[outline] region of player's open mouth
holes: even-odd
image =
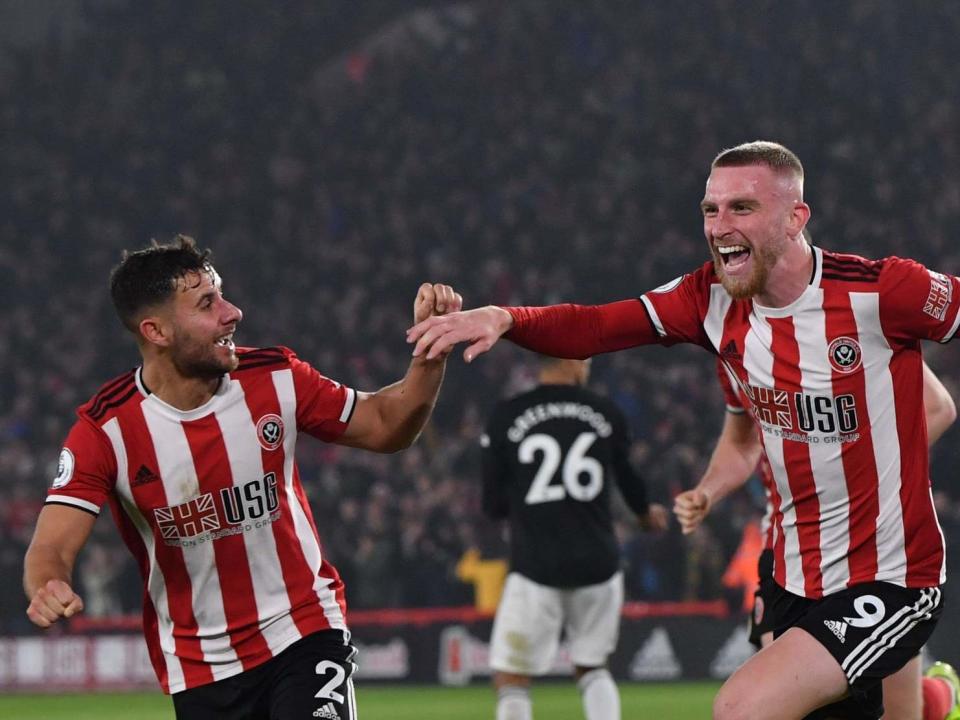
[[[216,346],[226,348],[231,351],[235,350],[235,346],[233,340],[233,334],[232,332],[219,338],[215,343]]]
[[[730,245],[728,246],[716,246],[717,252],[722,260],[724,269],[728,272],[735,272],[744,266],[748,262],[751,255],[751,250],[747,246],[741,245]]]

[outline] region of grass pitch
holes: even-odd
[[[462,688],[362,685],[357,688],[358,716],[361,720],[492,720],[494,716],[494,695],[490,686],[478,685]],[[38,695],[7,695],[0,697],[0,718],[7,720],[173,720],[174,716],[171,699],[158,693],[139,693]],[[710,716],[712,699],[720,683],[675,683],[653,684],[620,683],[620,689],[624,718],[656,718],[660,720],[701,720]],[[532,693],[535,717],[553,720],[582,720],[583,714],[578,692],[571,682],[535,685]]]

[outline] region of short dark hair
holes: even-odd
[[[791,172],[795,174],[802,180],[804,176],[803,167],[797,155],[783,145],[774,142],[757,140],[723,150],[717,155],[711,164],[711,168],[724,167],[739,167],[757,165],[764,165],[778,172]]]
[[[121,262],[112,270],[110,277],[110,292],[117,313],[124,326],[132,332],[137,333],[139,316],[144,309],[164,303],[172,296],[180,279],[191,273],[212,272],[212,255],[209,249],[200,250],[192,237],[179,234],[170,243],[160,244],[153,240],[150,246],[132,252],[124,251]]]

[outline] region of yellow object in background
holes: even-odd
[[[493,614],[496,611],[508,570],[508,562],[503,558],[482,559],[480,551],[474,547],[465,551],[458,563],[455,570],[457,577],[463,581],[474,585],[474,600],[475,608],[479,611]]]

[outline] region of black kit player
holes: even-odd
[[[619,544],[613,530],[608,471],[612,469],[622,495],[644,529],[661,530],[666,527],[667,511],[662,505],[648,503],[645,487],[629,462],[630,438],[625,418],[612,401],[584,388],[589,376],[590,361],[543,358],[537,388],[502,402],[493,410],[483,439],[483,504],[488,516],[510,520],[511,567],[492,629],[491,664],[498,696],[496,720],[530,720],[533,714],[529,693],[531,677],[547,673],[557,651],[561,630],[566,634],[587,720],[613,720],[620,717],[619,694],[605,663],[617,642],[623,591]]]

